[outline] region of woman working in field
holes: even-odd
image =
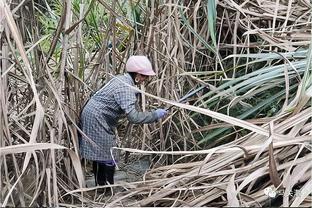
[[[95,178],[95,182],[97,185],[114,184],[114,178],[116,154],[111,155],[111,148],[116,146],[116,138],[114,132],[118,121],[121,116],[126,115],[128,120],[132,123],[141,124],[154,122],[166,116],[167,111],[163,109],[159,109],[149,112],[140,112],[136,110],[135,105],[137,92],[128,86],[129,85],[133,86],[141,84],[150,76],[154,76],[155,75],[150,62],[146,56],[131,56],[126,63],[126,69],[127,73],[114,77],[103,87],[93,95],[83,109],[80,119],[80,127],[84,134],[97,145],[94,145],[81,135],[80,140],[80,153],[82,158],[93,161],[93,170]]]

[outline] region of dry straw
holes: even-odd
[[[20,1],[0,2],[0,56],[1,60],[0,95],[0,206],[203,206],[311,206],[312,199],[311,160],[311,103],[310,99],[312,82],[311,63],[311,2],[306,0],[296,1],[263,0],[259,1],[203,1],[174,0],[164,1],[110,1],[94,0],[88,3],[68,0],[62,1]],[[99,196],[96,191],[99,187],[85,187],[84,170],[80,163],[77,120],[81,108],[91,93],[99,88],[112,75],[123,72],[126,59],[130,54],[147,54],[152,61],[157,76],[141,89],[141,107],[146,110],[164,106],[174,106],[165,120],[149,125],[127,127],[127,122],[122,123],[119,128],[119,136],[122,141],[119,150],[131,152],[129,157],[134,158],[144,155],[153,155],[157,160],[138,182],[120,182],[111,186],[119,190],[111,197]],[[190,90],[203,85],[209,86],[209,90],[196,94],[185,104],[175,102]],[[129,137],[125,136],[126,131],[131,133]]]

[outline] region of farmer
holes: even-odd
[[[111,150],[111,148],[116,146],[116,138],[114,132],[118,121],[124,114],[131,123],[142,124],[154,122],[166,116],[167,112],[165,109],[159,109],[148,112],[139,112],[135,107],[137,91],[130,87],[131,86],[142,84],[150,76],[154,76],[155,75],[150,62],[146,56],[131,56],[126,63],[126,73],[122,75],[118,75],[110,80],[106,85],[99,90],[92,96],[83,109],[80,118],[80,127],[83,132],[88,138],[82,138],[85,136],[80,136],[80,153],[82,158],[89,160],[93,162],[93,170],[96,185],[114,184],[115,161],[117,160],[117,153]],[[88,141],[89,137],[93,142]]]

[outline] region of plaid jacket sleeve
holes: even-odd
[[[136,102],[136,95],[135,90],[134,90],[127,86],[120,86],[116,91],[114,95],[114,98],[121,108],[127,115],[128,120],[132,123],[140,124],[147,123],[155,122],[158,119],[156,114],[154,111],[150,112],[141,112],[137,111],[135,106]]]
[[[134,109],[127,115],[128,120],[132,123],[139,124],[150,123],[154,122],[158,120],[158,118],[155,112],[156,111],[148,112],[140,112]]]

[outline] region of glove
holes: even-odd
[[[157,116],[158,119],[160,119],[164,117],[168,114],[168,113],[169,112],[164,109],[158,109],[156,110],[155,111],[155,112]]]

